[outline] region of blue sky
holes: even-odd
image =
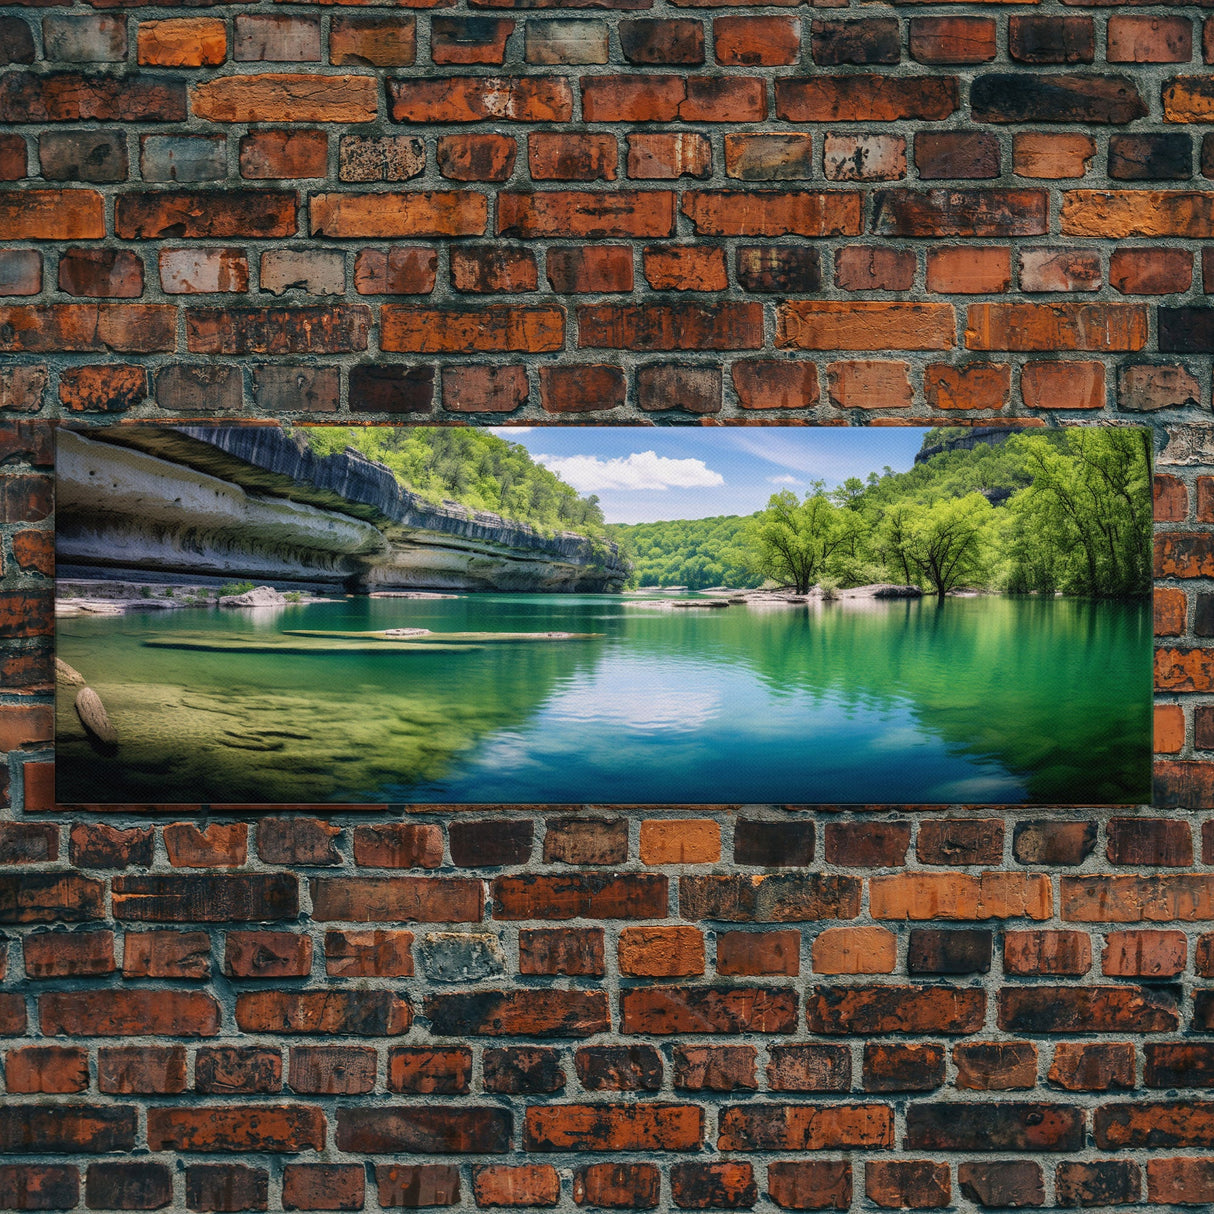
[[[787,488],[803,496],[812,480],[823,479],[830,489],[852,475],[865,479],[870,471],[881,472],[886,465],[898,472],[910,468],[924,431],[916,427],[599,427],[540,426],[495,428],[500,437],[522,444],[534,457],[584,494],[597,493],[607,521],[625,523],[751,513],[765,506],[771,494]]]

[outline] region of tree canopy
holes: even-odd
[[[521,444],[511,443],[482,429],[458,427],[308,427],[299,429],[315,453],[326,455],[352,447],[389,467],[399,482],[424,498],[437,503],[445,499],[474,509],[490,511],[544,530],[566,529],[596,537],[604,536],[603,516],[596,496],[584,497],[546,468],[536,463]]]
[[[766,509],[748,517],[644,524],[610,529],[631,554],[641,584],[748,587],[768,578],[802,593],[822,581],[847,586],[883,581],[918,585],[941,598],[961,587],[1020,593],[1061,593],[1099,597],[1133,597],[1151,593],[1150,437],[1135,427],[1075,427],[1056,431],[1017,434],[1003,442],[941,452],[905,472],[848,478],[832,491],[815,481],[802,498],[787,490],[772,496]],[[953,428],[940,428],[925,436],[925,448],[955,436]]]

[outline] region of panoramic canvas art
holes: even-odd
[[[1149,432],[1136,427],[1008,428],[231,427],[126,425],[58,433],[56,795],[58,803],[422,803],[1130,804],[1148,802],[1151,742],[1151,508]]]

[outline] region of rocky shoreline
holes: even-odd
[[[111,581],[103,579],[60,579],[56,584],[55,614],[58,619],[85,616],[107,616],[197,608],[235,608],[280,607],[338,601],[332,598],[306,591],[293,590],[282,592],[271,586],[261,586],[223,594],[225,587],[186,581],[164,582]]]

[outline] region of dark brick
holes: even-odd
[[[1191,138],[1187,133],[1163,134],[1115,134],[1110,137],[1108,171],[1110,177],[1121,180],[1168,180],[1187,179],[1192,175],[1193,167]]]
[[[975,121],[999,123],[1088,123],[1122,125],[1147,115],[1148,110],[1133,80],[1126,76],[1025,74],[990,73],[976,77],[971,89],[971,112]]]
[[[457,866],[486,867],[525,864],[530,857],[533,832],[532,821],[524,819],[498,819],[490,820],[452,822],[448,829],[448,835],[452,861]]]
[[[805,867],[812,862],[814,855],[814,826],[812,822],[790,821],[771,821],[743,817],[734,824],[734,861],[739,864],[768,867]]]
[[[907,969],[910,974],[959,974],[988,973],[991,965],[992,951],[992,932],[979,929],[937,930],[933,929],[912,929],[909,935],[907,958]]]

